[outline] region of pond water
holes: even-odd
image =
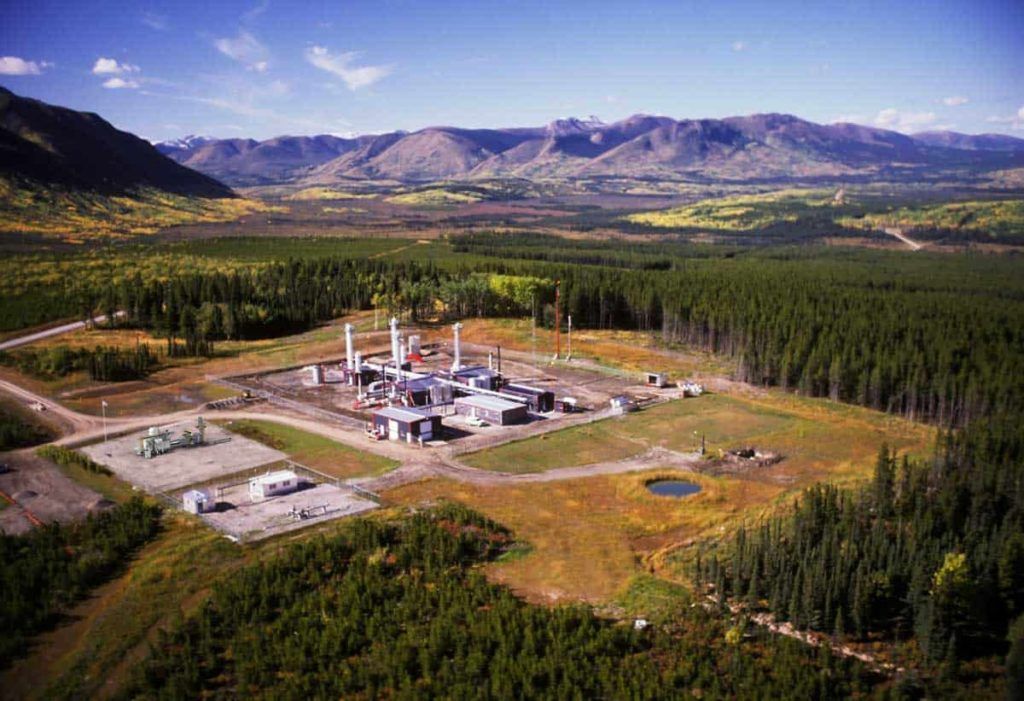
[[[660,480],[646,484],[647,489],[652,493],[659,496],[665,496],[679,498],[685,497],[699,492],[701,488],[699,485],[689,482],[678,480]]]

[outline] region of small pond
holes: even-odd
[[[699,485],[689,482],[678,480],[658,480],[647,484],[646,487],[652,493],[659,496],[665,496],[679,498],[688,496],[699,492],[701,488]]]

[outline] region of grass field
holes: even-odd
[[[680,561],[665,556],[702,538],[718,538],[740,523],[767,515],[787,502],[802,488],[821,479],[849,485],[868,476],[883,442],[903,452],[926,454],[934,435],[931,429],[864,409],[773,392],[752,395],[712,395],[660,405],[632,415],[523,440],[462,458],[484,469],[530,471],[628,457],[657,444],[678,451],[692,450],[699,440],[693,431],[705,432],[712,457],[721,449],[750,445],[784,454],[781,464],[734,475],[714,476],[665,470],[555,482],[495,487],[468,486],[437,480],[406,486],[389,493],[387,498],[409,504],[444,498],[460,501],[507,525],[533,548],[527,555],[489,566],[489,574],[534,601],[582,600],[605,604],[637,597],[630,589],[638,576],[655,573],[661,579],[684,581]],[[643,487],[649,479],[676,476],[701,484],[702,492],[681,501],[652,495]]]
[[[234,432],[286,453],[296,462],[341,479],[378,476],[399,466],[396,461],[365,451],[361,451],[329,439],[296,428],[262,420],[242,420],[229,422],[217,422]]]

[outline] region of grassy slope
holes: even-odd
[[[361,451],[300,429],[261,420],[241,420],[224,424],[229,430],[284,452],[297,462],[341,479],[360,477],[377,476],[397,467],[396,461],[365,451]]]
[[[270,207],[260,202],[246,199],[212,199],[182,196],[145,187],[128,196],[109,196],[96,193],[41,186],[20,187],[8,180],[0,179],[0,231],[34,234],[57,238],[76,243],[99,239],[116,239],[156,233],[161,228],[182,224],[231,221],[249,213],[271,211]]]
[[[968,233],[995,241],[1008,243],[1024,241],[1024,200],[1006,200],[1002,201],[972,201],[913,207],[902,207],[890,212],[868,214],[861,218],[840,218],[837,223],[853,228],[878,229],[885,227],[897,227],[912,230],[923,230],[936,229]]]

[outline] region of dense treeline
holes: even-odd
[[[86,371],[91,380],[113,382],[134,380],[146,377],[157,363],[157,359],[146,344],[139,344],[132,348],[123,348],[99,346],[92,348],[71,348],[65,345],[53,346],[41,350],[23,349],[11,353],[0,351],[0,364],[16,366],[21,372],[45,379],[62,377],[77,371]]]
[[[63,466],[75,467],[92,473],[109,476],[113,474],[108,468],[94,461],[86,455],[80,452],[64,446],[50,444],[39,448],[35,451],[39,456]]]
[[[909,461],[882,450],[871,482],[855,493],[824,484],[808,489],[793,509],[792,514],[738,531],[725,557],[706,553],[697,564],[698,577],[720,598],[742,601],[752,608],[764,608],[795,625],[859,639],[915,640],[927,662],[945,665],[946,674],[954,674],[959,660],[994,654],[1005,655],[1008,626],[1013,620],[1024,621],[1024,429],[1018,417],[980,421],[946,438],[942,451],[930,461]],[[1024,622],[1016,623],[1018,638],[1024,638]]]
[[[858,404],[948,426],[965,426],[972,418],[1024,406],[1024,278],[1021,261],[1009,258],[812,249],[727,249],[667,243],[572,242],[536,235],[476,235],[454,238],[455,253],[426,260],[311,257],[219,272],[205,271],[163,279],[128,276],[88,293],[98,311],[127,311],[120,323],[144,328],[166,338],[168,355],[210,355],[219,339],[251,339],[296,332],[353,310],[375,307],[416,320],[440,316],[535,316],[542,324],[552,321],[554,280],[561,280],[562,318],[571,315],[576,328],[621,328],[659,333],[666,342],[683,343],[735,358],[740,379]]]
[[[79,600],[92,588],[113,574],[129,554],[154,537],[159,529],[160,508],[137,498],[102,513],[88,516],[84,521],[67,526],[56,524],[39,527],[24,535],[12,536],[0,533],[0,627],[3,631],[0,641],[0,667],[8,666],[14,657],[24,652],[31,636],[51,625],[62,610]]]
[[[694,692],[704,698],[763,697],[838,698],[871,688],[858,667],[789,640],[760,637],[743,641],[742,627],[729,634],[720,619],[698,608],[674,625],[642,631],[600,620],[584,607],[543,608],[526,604],[504,589],[488,583],[472,566],[501,552],[511,541],[504,529],[461,507],[444,506],[394,522],[356,521],[341,534],[292,545],[273,560],[240,570],[220,581],[199,611],[159,640],[126,696],[157,698],[457,698],[492,699],[677,698]]]
[[[45,442],[51,438],[51,433],[35,423],[31,423],[14,411],[7,410],[4,406],[0,405],[0,451],[4,451],[34,445]]]

